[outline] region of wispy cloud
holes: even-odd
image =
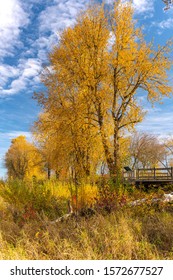
[[[7,84],[9,79],[12,78],[14,78],[18,76],[19,75],[19,71],[17,67],[15,66],[11,66],[7,64],[1,64],[0,66],[0,70],[1,76],[0,85],[1,87]]]
[[[21,41],[18,41],[20,34],[21,28],[25,27],[29,22],[29,16],[23,9],[19,0],[6,0],[4,1],[0,1],[0,53],[0,59],[2,60],[6,56],[12,55],[13,52],[16,47],[20,45]]]
[[[18,93],[23,90],[30,85],[30,86],[38,83],[39,81],[39,77],[42,67],[41,61],[38,59],[28,58],[30,59],[20,59],[18,64],[17,67],[11,67],[7,65],[3,66],[4,65],[0,65],[0,71],[2,68],[3,72],[3,81],[5,85],[5,81],[6,83],[6,87],[4,86],[4,88],[0,90],[0,95],[9,95]],[[8,81],[9,78],[13,78],[13,79],[10,84],[7,85]]]
[[[137,129],[141,131],[145,131],[151,133],[158,134],[156,135],[161,135],[170,134],[170,128],[173,127],[173,114],[171,111],[167,112],[165,112],[164,108],[161,110],[162,109],[151,111],[150,110],[150,114],[147,114],[143,122],[138,125],[137,124]]]
[[[133,2],[135,10],[136,13],[140,13],[153,12],[154,10],[154,1],[156,0],[133,0]]]
[[[70,0],[66,1],[62,0],[54,0],[52,5],[47,6],[40,14],[38,18],[39,24],[39,34],[40,34],[39,38],[35,41],[34,46],[38,47],[38,56],[39,58],[43,57],[46,58],[46,52],[51,50],[54,45],[58,43],[59,37],[60,32],[64,29],[69,26],[72,26],[75,22],[76,17],[79,12],[80,11],[84,10],[89,1],[85,0]]]
[[[166,20],[164,20],[156,24],[159,28],[164,29],[172,29],[173,27],[173,18],[171,18],[173,17],[169,18]]]
[[[0,88],[0,96],[7,96],[18,93],[32,86],[33,91],[33,87],[38,85],[40,81],[39,76],[42,68],[42,64],[47,61],[47,55],[51,50],[54,45],[58,43],[59,37],[58,32],[60,32],[66,27],[74,24],[77,13],[81,10],[85,9],[86,5],[89,1],[85,0],[55,0],[50,2],[45,0],[42,1],[44,5],[38,7],[40,10],[37,14],[37,18],[32,22],[34,29],[36,38],[27,38],[27,44],[24,42],[25,38],[19,34],[22,28],[31,22],[29,21],[32,14],[32,9],[34,4],[39,4],[39,1],[30,0],[23,4],[21,0],[6,0],[3,5],[0,2],[0,34],[1,38],[0,47],[0,58],[4,58],[8,55],[14,56],[14,50],[16,46],[20,45],[23,50],[22,55],[19,60],[15,60],[15,66],[10,66],[4,63],[0,64],[1,75]],[[30,13],[29,15],[26,11],[26,7]],[[1,19],[1,14],[3,15]]]

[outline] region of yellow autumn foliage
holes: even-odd
[[[168,71],[172,64],[169,55],[171,48],[171,40],[164,46],[155,47],[152,42],[147,44],[141,30],[137,26],[133,16],[133,6],[131,1],[117,0],[114,4],[114,9],[106,12],[104,5],[97,5],[91,6],[84,12],[80,14],[73,27],[69,27],[62,32],[59,43],[49,55],[50,61],[49,67],[45,68],[42,80],[47,89],[45,92],[35,94],[35,98],[43,108],[43,113],[35,124],[35,132],[40,138],[45,140],[43,147],[51,158],[52,168],[57,168],[71,170],[74,181],[90,177],[97,172],[102,161],[106,162],[110,175],[116,179],[125,156],[127,152],[123,150],[124,137],[128,131],[133,130],[136,124],[142,121],[145,113],[139,101],[140,94],[153,103],[172,93],[172,89],[168,83]]]
[[[36,147],[32,144],[27,141],[25,136],[21,135],[11,141],[11,145],[7,152],[5,156],[5,165],[7,169],[8,173],[8,177],[14,179],[18,178],[23,180],[27,178],[30,179],[34,176],[38,177],[41,175],[43,166],[42,165],[42,159],[40,154]]]

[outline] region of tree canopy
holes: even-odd
[[[159,101],[173,91],[168,82],[168,71],[172,65],[169,56],[171,41],[167,42],[165,46],[155,46],[151,43],[146,43],[140,28],[138,28],[133,18],[133,7],[130,1],[126,2],[120,0],[115,2],[113,11],[106,11],[104,5],[95,5],[90,7],[78,17],[74,26],[66,28],[62,33],[58,44],[49,55],[50,65],[44,69],[42,80],[46,88],[45,92],[36,93],[35,97],[43,109],[43,113],[35,124],[35,133],[47,135],[47,141],[51,140],[50,145],[55,147],[59,159],[62,163],[66,160],[79,176],[90,176],[91,170],[95,171],[100,161],[105,161],[112,177],[117,178],[118,174],[124,159],[121,147],[127,131],[131,131],[137,123],[142,121],[144,114],[139,98],[141,93],[152,103]]]
[[[30,178],[34,176],[40,175],[42,168],[42,160],[38,150],[37,149],[33,144],[29,143],[26,139],[26,137],[21,135],[11,141],[11,145],[7,152],[5,156],[5,165],[8,171],[8,177],[10,178],[17,179],[15,178],[21,179]]]

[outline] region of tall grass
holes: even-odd
[[[0,259],[55,259],[59,260],[68,259],[120,259],[172,259],[173,255],[173,242],[172,238],[173,224],[173,216],[169,213],[157,213],[155,217],[135,217],[133,213],[121,211],[104,216],[100,215],[95,216],[89,219],[84,219],[80,218],[76,228],[76,221],[72,219],[67,222],[64,222],[53,225],[44,223],[38,220],[28,221],[22,228],[17,225],[11,219],[1,221],[0,232]]]
[[[29,218],[25,218],[23,224],[18,220],[14,219],[14,214],[10,207],[20,208],[20,215],[22,215],[22,202],[24,205],[27,201],[26,197],[22,197],[19,204],[19,195],[17,199],[17,190],[12,190],[12,186],[18,183],[13,182],[10,186],[9,183],[5,186],[1,187],[0,208],[0,259],[54,259],[59,260],[74,259],[89,259],[93,260],[100,259],[173,259],[173,236],[172,238],[173,226],[172,205],[142,205],[135,207],[131,207],[127,205],[120,206],[109,213],[103,212],[98,212],[93,216],[89,218],[78,217],[78,219],[72,217],[66,221],[53,224],[49,223],[51,219],[50,212],[42,216],[40,211],[40,199],[43,203],[43,208],[52,201],[52,196],[56,201],[57,205],[68,199],[71,194],[69,187],[70,186],[47,182],[42,187],[43,194],[33,189],[34,187],[27,183],[23,187],[30,187],[30,200],[37,198],[33,195],[34,191],[41,196],[46,196],[48,200],[47,202],[43,199],[37,197],[39,205],[38,209],[38,215]],[[88,185],[85,190],[88,190],[88,204],[97,193],[96,188]],[[13,191],[16,196],[13,201],[7,194],[10,188],[10,195]],[[50,204],[49,212],[53,211]],[[17,187],[22,189],[22,184]],[[83,189],[81,193],[86,194]],[[21,191],[18,190],[21,196]]]

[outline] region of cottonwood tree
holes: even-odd
[[[41,166],[42,161],[39,153],[36,147],[30,143],[26,140],[26,137],[21,135],[11,141],[11,145],[7,152],[5,156],[5,166],[7,169],[8,173],[8,177],[14,179],[18,178],[19,179],[32,178],[32,176],[37,176],[41,174],[42,168],[42,164]]]
[[[153,103],[170,94],[172,90],[168,83],[167,70],[170,69],[171,63],[168,55],[170,51],[170,41],[164,46],[154,47],[152,43],[146,43],[140,29],[136,27],[133,17],[133,8],[131,2],[116,1],[114,5],[114,10],[106,13],[103,6],[92,6],[79,16],[75,25],[64,30],[61,35],[59,43],[50,54],[50,66],[46,69],[42,80],[48,91],[34,95],[42,106],[45,112],[49,112],[53,122],[58,119],[60,115],[66,116],[64,120],[68,123],[71,137],[75,128],[74,139],[79,135],[79,142],[85,145],[89,142],[85,141],[85,137],[82,137],[83,127],[87,128],[89,139],[93,139],[95,135],[98,135],[97,142],[101,144],[106,162],[111,176],[116,180],[121,165],[120,144],[122,138],[125,132],[134,128],[135,125],[142,120],[144,114],[138,100],[139,95],[138,90],[142,90],[148,100]]]

